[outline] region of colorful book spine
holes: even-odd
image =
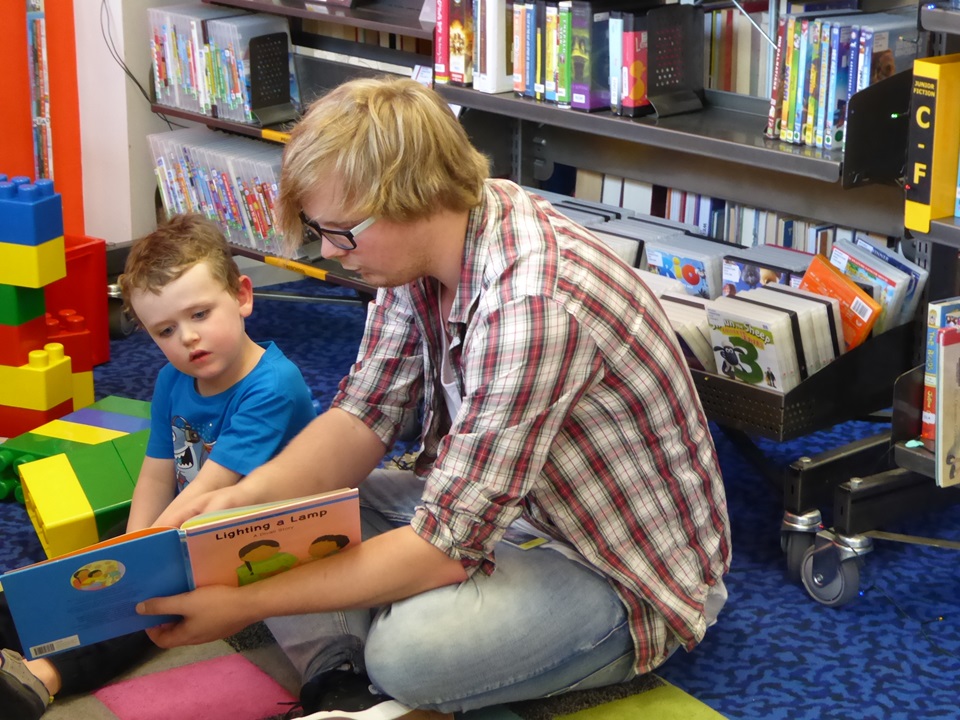
[[[767,125],[765,133],[766,137],[776,139],[780,137],[781,118],[783,99],[784,63],[785,53],[785,40],[787,24],[787,17],[779,16],[778,23],[777,40],[771,82],[771,91]]]
[[[647,20],[645,16],[633,13],[624,13],[623,52],[620,111],[623,116],[636,117],[653,112],[653,107],[648,96],[648,39]]]
[[[784,65],[783,96],[781,118],[780,139],[787,142],[792,142],[793,127],[792,122],[795,109],[796,97],[795,89],[797,72],[797,62],[799,55],[799,46],[800,36],[797,25],[797,19],[792,16],[788,16],[784,45],[786,49]]]
[[[866,26],[862,26],[860,31],[859,42],[859,53],[857,77],[857,91],[862,90],[870,85],[872,70],[872,62],[874,43],[874,31],[872,27]]]
[[[806,115],[806,108],[805,104],[808,88],[807,82],[808,58],[810,51],[810,21],[805,18],[796,22],[800,29],[799,52],[797,59],[797,70],[795,88],[795,106],[793,110],[793,130],[790,142],[797,144],[803,144],[803,122]]]
[[[823,148],[826,123],[828,97],[831,78],[831,71],[832,57],[830,45],[833,24],[825,20],[821,25],[820,60],[816,116],[814,120],[813,143],[816,147]]]
[[[928,305],[925,343],[924,384],[922,407],[921,439],[931,444],[936,438],[936,410],[937,376],[938,370],[937,337],[942,328],[960,324],[960,296],[936,301],[931,301]]]
[[[806,103],[805,119],[802,127],[803,133],[803,143],[811,146],[815,144],[815,130],[821,80],[821,62],[820,64],[822,26],[820,20],[814,20],[809,27],[809,39],[810,47],[808,59]]]
[[[478,53],[473,86],[475,90],[486,93],[496,93],[509,92],[513,87],[512,46],[508,41],[512,39],[512,29],[513,19],[512,10],[500,0],[478,0],[479,16],[476,23]]]
[[[436,17],[434,35],[434,82],[440,84],[448,84],[450,79],[449,62],[449,0],[436,0]]]
[[[845,92],[846,102],[843,109],[843,123],[844,127],[850,101],[857,91],[859,66],[859,46],[860,26],[853,25],[851,28],[850,41],[848,51],[848,72],[846,94]],[[839,139],[839,147],[844,147],[845,132],[844,137]]]
[[[613,113],[621,114],[621,79],[623,64],[623,43],[624,21],[622,13],[618,11],[611,11],[608,23],[608,79],[610,90],[610,108]]]
[[[473,19],[473,8],[471,0],[450,0],[449,11],[449,84],[460,86],[471,86],[472,82],[474,26]]]
[[[572,48],[572,3],[568,0],[562,0],[558,4],[558,38],[557,61],[557,106],[563,108],[571,107],[572,87],[572,60],[571,56]]]
[[[525,86],[526,72],[525,68],[526,58],[526,12],[524,3],[516,2],[513,7],[513,90],[516,95],[522,97],[525,93]]]
[[[917,59],[914,64],[911,110],[911,122],[908,130],[906,195],[904,224],[907,229],[925,233],[929,232],[931,220],[953,215],[956,205],[958,162],[960,149],[960,53],[936,57]]]
[[[550,103],[557,103],[557,76],[559,32],[558,26],[559,22],[559,11],[556,3],[547,3],[546,8],[546,33],[544,91],[545,100]]]
[[[524,45],[525,54],[524,65],[524,97],[535,98],[535,86],[538,63],[536,2],[527,2],[524,6],[524,14],[525,18],[524,25],[525,38]]]
[[[831,29],[830,50],[830,75],[824,133],[824,147],[831,150],[834,146],[841,147],[842,143],[846,113],[848,79],[849,75],[849,48],[852,25],[833,25]]]

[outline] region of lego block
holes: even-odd
[[[140,473],[144,458],[149,437],[149,429],[136,432],[123,436],[111,441],[126,469],[135,486]]]
[[[64,345],[65,353],[71,358],[73,373],[89,371],[93,369],[92,334],[86,326],[86,318],[71,309],[62,309],[55,315],[47,313],[45,317],[45,324],[47,335],[47,342],[56,342]]]
[[[93,511],[99,539],[104,539],[125,529],[136,478],[131,478],[114,445],[108,442],[90,446],[68,453],[67,457]]]
[[[66,455],[59,454],[19,466],[20,478],[27,512],[48,558],[57,556],[94,543],[99,540],[95,517],[85,493]]]
[[[23,434],[54,419],[64,416],[73,410],[73,397],[47,410],[39,410],[8,406],[0,404],[0,436],[14,438]]]
[[[73,373],[73,384],[74,388],[73,407],[75,411],[91,405],[95,401],[94,386],[94,378],[92,369],[85,372]]]
[[[73,398],[73,382],[71,360],[64,353],[63,346],[57,343],[48,343],[40,350],[30,351],[27,364],[18,367],[0,366],[0,405],[39,410],[46,410]]]
[[[39,288],[64,277],[66,272],[64,249],[64,240],[61,236],[37,246],[29,246],[0,242],[0,284],[16,285],[20,287]]]
[[[71,413],[63,418],[68,421],[117,431],[121,433],[133,433],[149,429],[150,419],[146,418],[98,409],[92,406]]]
[[[37,318],[43,316],[45,312],[45,291],[40,288],[28,288],[11,285],[0,285],[0,325],[8,325],[15,326]]]
[[[79,444],[92,445],[110,442],[126,433],[80,423],[60,418],[45,424],[35,429],[31,434],[52,438],[72,441]],[[72,413],[68,417],[75,415]]]
[[[129,415],[142,418],[149,420],[151,417],[149,402],[116,396],[107,396],[94,403],[91,407],[95,409],[103,410],[125,415]]]
[[[0,365],[12,366],[16,367],[29,363],[29,352],[42,348],[47,341],[47,330],[45,317],[41,316],[18,325],[0,325]]]
[[[35,183],[13,182],[0,182],[0,242],[13,243],[28,246],[36,246],[63,235],[63,224],[62,201],[60,194],[55,192],[53,181],[48,179],[39,179]]]
[[[65,308],[71,308],[86,318],[87,327],[92,334],[93,364],[98,365],[110,360],[110,310],[106,287],[108,280],[106,243],[103,239],[65,234],[66,277],[44,286],[47,310],[54,313]]]

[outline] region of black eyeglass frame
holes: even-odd
[[[338,249],[349,251],[357,247],[355,237],[369,227],[375,222],[375,217],[370,217],[348,230],[337,230],[324,228],[314,221],[308,218],[301,209],[298,215],[305,230],[305,235],[310,238],[309,242],[304,244],[301,250],[309,256],[313,255],[307,248],[316,244],[316,254],[319,254],[320,244],[324,239]]]

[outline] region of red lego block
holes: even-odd
[[[69,399],[47,410],[36,410],[0,405],[0,436],[12,438],[28,432],[45,424],[73,412],[73,398]]]
[[[0,365],[11,366],[21,366],[27,364],[29,359],[29,353],[34,350],[42,349],[47,342],[47,330],[45,317],[41,316],[19,325],[0,325]]]
[[[64,346],[65,354],[71,358],[73,373],[91,371],[94,365],[93,356],[93,340],[91,332],[86,326],[86,318],[71,309],[59,310],[56,316],[47,313],[46,318],[47,342],[55,342],[60,343]]]

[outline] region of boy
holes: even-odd
[[[311,394],[299,371],[273,343],[257,344],[245,333],[244,322],[254,309],[251,278],[240,274],[222,233],[214,223],[196,214],[176,216],[133,246],[119,281],[126,307],[156,343],[169,362],[158,374],[151,406],[151,431],[143,464],[134,492],[126,531],[165,524],[182,502],[197,494],[232,485],[275,454],[316,416]],[[24,661],[18,653],[5,648],[0,655],[0,703],[6,720],[34,719],[42,716],[54,695],[88,691],[100,686],[135,662],[151,645],[145,633],[139,633],[34,661]],[[1,595],[0,642],[7,648],[20,646]]]

